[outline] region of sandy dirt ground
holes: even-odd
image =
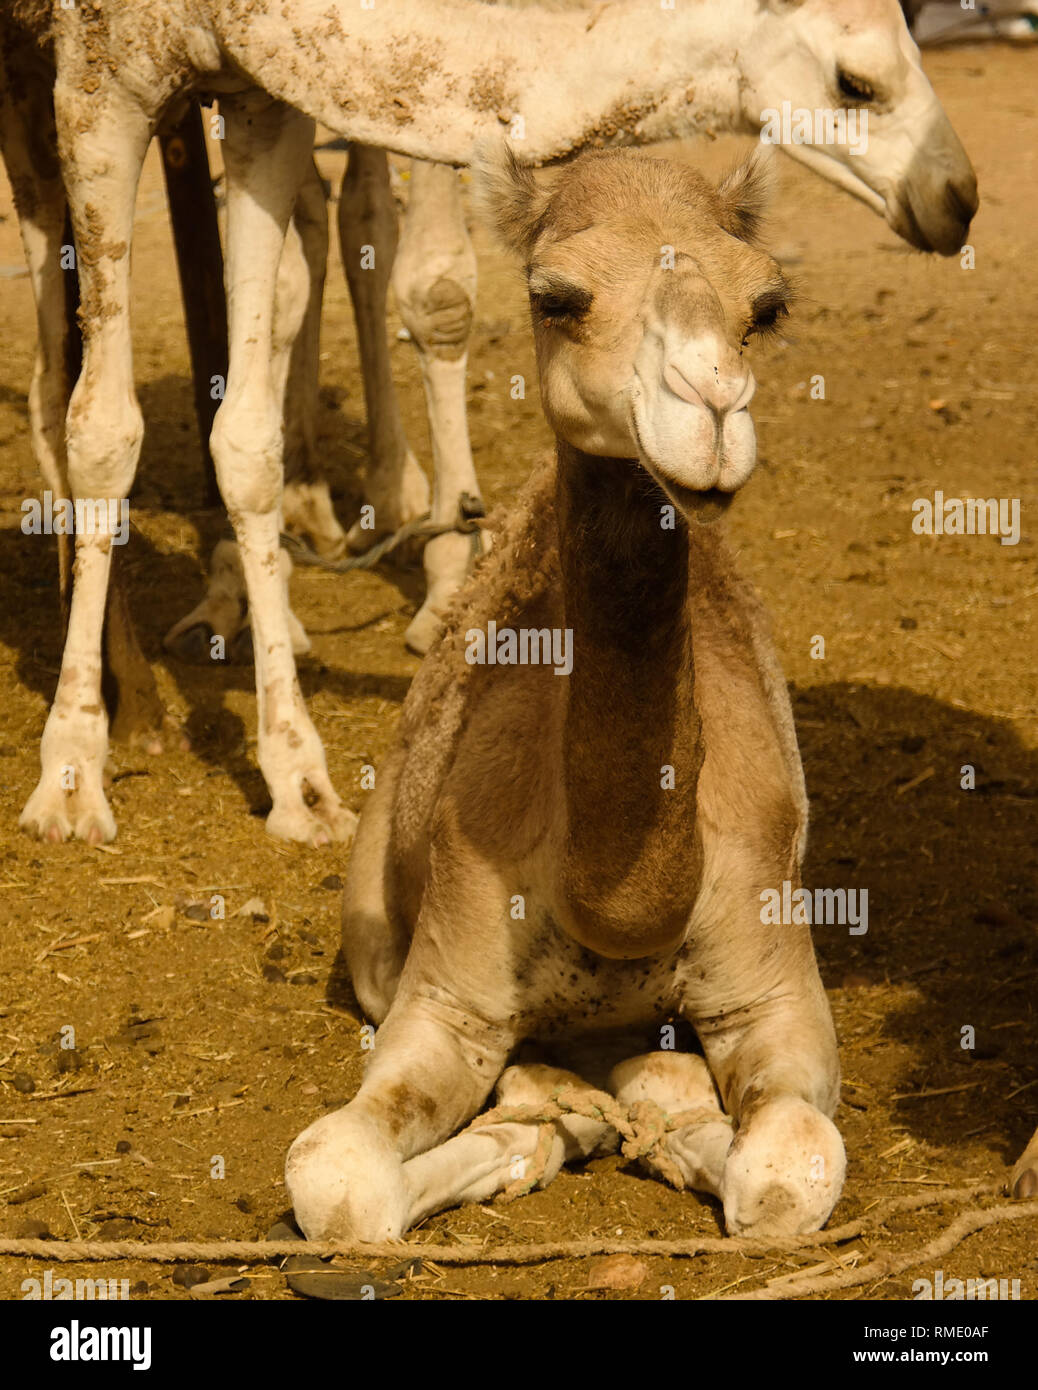
[[[814,936],[840,1039],[845,1080],[838,1116],[850,1163],[835,1221],[849,1220],[885,1199],[1004,1179],[1038,1120],[1038,728],[1033,365],[1038,286],[1033,267],[1038,201],[1038,52],[980,45],[926,56],[927,69],[978,170],[983,206],[972,231],[976,268],[912,253],[865,208],[787,161],[770,240],[801,291],[788,342],[757,353],[759,469],[724,524],[770,608],[794,700],[813,813],[806,883],[868,889],[868,935],[822,926]],[[260,1238],[285,1210],[283,1155],[299,1130],[352,1095],[362,1071],[362,1022],[336,964],[342,850],[292,848],[266,836],[251,668],[194,669],[163,656],[161,634],[202,595],[204,559],[224,520],[204,509],[186,346],[159,164],[153,151],[141,190],[134,252],[136,372],[147,426],[127,551],[133,609],[168,706],[190,735],[192,750],[155,757],[113,748],[111,797],[120,833],[111,847],[42,846],[18,834],[17,817],[37,778],[37,746],[61,659],[55,542],[20,533],[21,502],[37,490],[25,412],[35,328],[8,188],[0,193],[0,976],[0,1234],[163,1239]],[[293,603],[314,641],[301,678],[338,789],[359,810],[361,769],[386,751],[415,663],[401,640],[420,593],[421,572],[389,569],[347,577],[297,571]],[[717,1204],[669,1189],[615,1156],[595,1161],[516,1203],[449,1211],[427,1221],[411,1240],[476,1248],[507,1240],[720,1235]],[[508,502],[548,440],[536,401],[509,399],[510,376],[535,377],[522,285],[516,271],[479,230],[481,291],[471,355],[470,416],[477,466],[489,501]],[[401,1298],[657,1298],[666,1284],[682,1299],[754,1289],[819,1257],[722,1255],[646,1262],[634,1288],[591,1291],[587,1262],[565,1260],[518,1268],[424,1266],[390,1282]],[[355,516],[365,436],[352,318],[337,255],[330,270],[322,350],[321,448],[343,518]],[[911,503],[941,488],[947,495],[1020,498],[1021,541],[913,535]],[[1018,1278],[1023,1299],[1038,1295],[1038,1225],[1033,1220],[980,1232],[943,1259],[944,1276]],[[841,1251],[844,1261],[916,1250],[947,1225],[955,1209],[937,1206],[901,1218]],[[67,1266],[68,1275],[129,1277],[134,1297],[187,1298],[170,1265]],[[423,400],[412,347],[392,349],[408,429],[428,458]],[[906,1299],[934,1261],[833,1297]],[[278,1268],[256,1261],[240,1298],[294,1298]],[[671,151],[714,172],[732,161],[738,141]],[[0,1297],[15,1298],[35,1265],[0,1260]],[[344,156],[328,151],[318,161],[336,188]],[[227,902],[224,921],[207,916],[214,893]],[[810,398],[813,375],[825,376],[825,400]],[[961,788],[965,764],[976,768],[975,790]]]

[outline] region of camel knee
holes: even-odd
[[[795,1236],[821,1229],[842,1192],[847,1162],[842,1138],[830,1118],[798,1096],[785,1095],[764,1102],[740,1125],[726,1158],[719,1196],[723,1201],[726,1227],[730,1234],[766,1238]]]
[[[300,1228],[310,1240],[331,1239],[377,1241],[398,1239],[407,1228],[409,1209],[407,1189],[400,1155],[373,1124],[351,1105],[313,1123],[294,1141],[286,1157],[285,1184]]]
[[[699,1107],[722,1114],[716,1090],[705,1059],[698,1054],[675,1051],[656,1051],[630,1058],[617,1065],[610,1074],[607,1087],[622,1104],[630,1105],[642,1100],[651,1100],[666,1111],[676,1111]]]
[[[283,482],[282,456],[283,432],[281,417],[271,398],[261,401],[227,398],[217,411],[210,439],[210,446],[222,496],[230,512],[270,513],[280,505]]]
[[[465,354],[471,329],[477,284],[477,263],[461,206],[458,177],[449,167],[418,161],[413,162],[411,193],[392,282],[400,313],[420,353],[451,361]]]
[[[104,397],[81,380],[72,394],[67,421],[67,463],[69,484],[75,496],[122,498],[127,496],[133,481],[143,435],[143,417],[135,393],[116,391]]]
[[[439,359],[456,360],[467,351],[475,307],[474,276],[465,276],[463,266],[458,273],[445,272],[432,279],[422,272],[422,268],[401,260],[399,273],[394,274],[393,284],[401,319],[419,350]]]

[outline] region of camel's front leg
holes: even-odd
[[[831,1119],[839,1097],[839,1064],[832,1020],[806,926],[762,923],[758,893],[731,885],[736,869],[731,862],[712,875],[709,860],[704,875],[717,885],[697,909],[696,944],[684,970],[682,1012],[698,1033],[724,1109],[735,1123],[735,1136],[727,1151],[715,1116],[711,1133],[692,1140],[709,1180],[701,1185],[721,1196],[727,1229],[733,1234],[767,1237],[798,1234],[821,1228],[839,1197],[845,1173],[845,1147]]]
[[[368,422],[369,454],[365,478],[365,499],[374,509],[373,527],[364,527],[359,519],[348,533],[348,544],[355,550],[366,550],[373,542],[426,512],[429,506],[428,482],[407,442],[392,375],[386,321],[388,288],[397,246],[397,219],[385,151],[355,143],[351,147],[340,195],[338,220],[342,260],[354,308]]]
[[[1036,1131],[1026,1149],[1014,1167],[1010,1185],[1012,1195],[1019,1199],[1029,1199],[1038,1196],[1038,1131]]]
[[[356,1239],[374,1241],[399,1238],[417,1218],[432,1195],[443,1193],[442,1175],[425,1167],[409,1173],[407,1160],[425,1153],[459,1130],[479,1109],[501,1071],[514,1039],[504,1029],[492,1027],[464,1009],[401,991],[376,1035],[374,1051],[357,1098],[344,1108],[314,1123],[296,1139],[286,1158],[286,1185],[300,1227],[309,1239]]]
[[[229,318],[229,367],[226,394],[214,422],[211,446],[219,483],[238,541],[251,614],[258,700],[259,760],[274,802],[266,829],[283,838],[318,844],[349,837],[356,818],[342,806],[328,778],[323,747],[306,711],[295,670],[287,602],[279,564],[283,432],[281,401],[272,363],[276,277],[300,174],[307,166],[313,137],[313,121],[255,91],[223,99],[227,120],[224,152],[228,183],[227,278]]]
[[[117,830],[101,783],[109,738],[102,694],[102,637],[113,540],[125,512],[142,440],[142,419],[134,388],[129,313],[129,271],[134,202],[141,166],[152,133],[149,119],[113,81],[93,99],[91,122],[82,123],[82,95],[59,82],[55,90],[57,126],[63,147],[70,154],[64,169],[77,246],[84,317],[84,367],[70,399],[66,435],[68,478],[73,497],[88,505],[93,524],[77,532],[75,583],[58,687],[41,742],[41,777],[22,814],[21,826],[43,838],[61,842],[72,834],[94,844],[113,839]]]
[[[705,975],[686,987],[683,1011],[697,1031],[725,1109],[736,1123],[735,1137],[726,1157],[719,1192],[730,1233],[765,1237],[800,1234],[821,1228],[840,1195],[845,1172],[845,1146],[831,1118],[839,1098],[839,1063],[831,1015],[817,968],[808,928],[795,925],[762,926],[755,902],[748,908],[744,905],[717,919],[720,925],[706,935],[699,963]]]
[[[448,525],[457,521],[462,494],[480,497],[467,426],[466,391],[467,352],[476,296],[477,264],[461,205],[458,173],[447,166],[413,161],[411,190],[393,274],[393,287],[401,317],[416,347],[425,388],[434,464],[434,481],[431,522]],[[405,633],[406,644],[421,655],[426,652],[440,633],[445,610],[470,569],[474,554],[472,533],[449,532],[429,540],[423,554],[428,596]]]

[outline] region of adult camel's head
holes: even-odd
[[[582,156],[541,186],[508,152],[484,157],[479,173],[483,205],[503,240],[521,257],[527,276],[544,412],[558,438],[594,457],[637,458],[683,513],[707,520],[750,477],[756,458],[754,429],[748,409],[756,385],[744,353],[753,336],[767,334],[786,313],[790,288],[776,262],[756,243],[757,226],[767,198],[767,160],[758,154],[715,187],[691,168],[619,150]]]
[[[950,255],[961,249],[978,204],[975,171],[921,67],[919,51],[908,30],[898,0],[753,0],[758,13],[738,56],[743,117],[749,125],[776,132],[786,119],[784,151],[865,201],[904,239],[920,249]],[[822,143],[796,143],[798,122],[817,112]],[[852,140],[826,139],[842,112],[859,138]],[[867,113],[867,125],[856,126]]]

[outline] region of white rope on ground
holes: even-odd
[[[722,1236],[673,1241],[660,1239],[622,1240],[587,1239],[533,1244],[513,1243],[477,1250],[409,1241],[372,1244],[325,1241],[179,1241],[175,1242],[105,1241],[0,1240],[0,1254],[62,1262],[120,1260],[173,1263],[178,1260],[260,1262],[304,1252],[316,1256],[346,1256],[398,1260],[403,1254],[449,1265],[533,1264],[549,1260],[623,1254],[668,1258],[689,1258],[706,1254],[740,1254],[748,1256],[807,1253],[818,1248],[842,1244],[883,1226],[889,1218],[951,1203],[968,1202],[997,1193],[1003,1184],[987,1182],[941,1192],[889,1199],[858,1218],[831,1229],[796,1238],[766,1241]],[[837,1290],[896,1274],[932,1257],[945,1255],[970,1234],[1005,1221],[1038,1219],[1038,1200],[962,1213],[939,1236],[920,1249],[902,1255],[882,1254],[860,1268],[817,1277],[785,1279],[780,1288],[757,1290],[732,1297],[776,1299]]]

